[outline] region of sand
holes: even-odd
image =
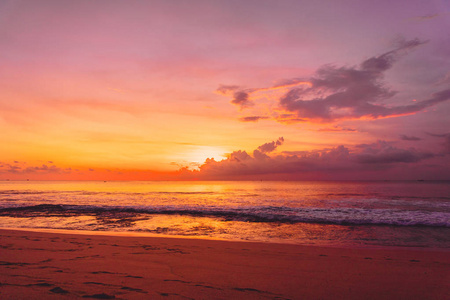
[[[87,235],[9,230],[0,230],[0,299],[70,299],[75,298],[114,299],[450,299],[450,250],[340,248],[280,244],[154,237]]]

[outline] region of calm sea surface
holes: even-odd
[[[220,238],[224,239],[341,246],[389,246],[443,248],[450,248],[450,182],[267,182],[263,181],[233,182],[105,182],[79,181],[44,181],[40,182],[0,181],[0,227],[15,228],[42,228],[97,231],[136,232],[170,235]]]

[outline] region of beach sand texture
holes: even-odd
[[[443,250],[340,248],[263,243],[153,237],[87,235],[9,230],[1,230],[0,267],[0,299],[71,299],[75,298],[120,299],[450,299],[450,252]]]

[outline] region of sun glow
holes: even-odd
[[[189,151],[183,155],[183,160],[191,165],[191,169],[193,165],[195,169],[196,168],[205,162],[209,158],[214,160],[219,161],[226,158],[225,153],[227,152],[223,148],[210,146],[196,146],[190,151]]]

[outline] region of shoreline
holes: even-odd
[[[304,247],[312,247],[344,249],[390,250],[402,250],[425,251],[450,252],[450,248],[407,246],[372,245],[356,244],[334,244],[330,243],[316,244],[305,244],[286,241],[286,242],[278,240],[274,241],[249,240],[235,239],[228,239],[216,237],[187,235],[172,235],[146,232],[128,231],[96,231],[69,229],[36,228],[18,228],[0,227],[0,231],[11,231],[36,232],[71,235],[92,236],[122,237],[151,238],[177,239],[213,241],[218,241],[234,243],[241,243],[286,245],[290,245]]]
[[[256,242],[217,240],[153,236],[88,235],[82,234],[0,229],[1,242],[0,263],[0,298],[5,299],[62,299],[66,298],[139,299],[145,298],[160,299],[229,299],[233,298],[268,299],[400,299],[448,299],[450,295],[450,258],[449,251],[435,249],[347,248]]]

